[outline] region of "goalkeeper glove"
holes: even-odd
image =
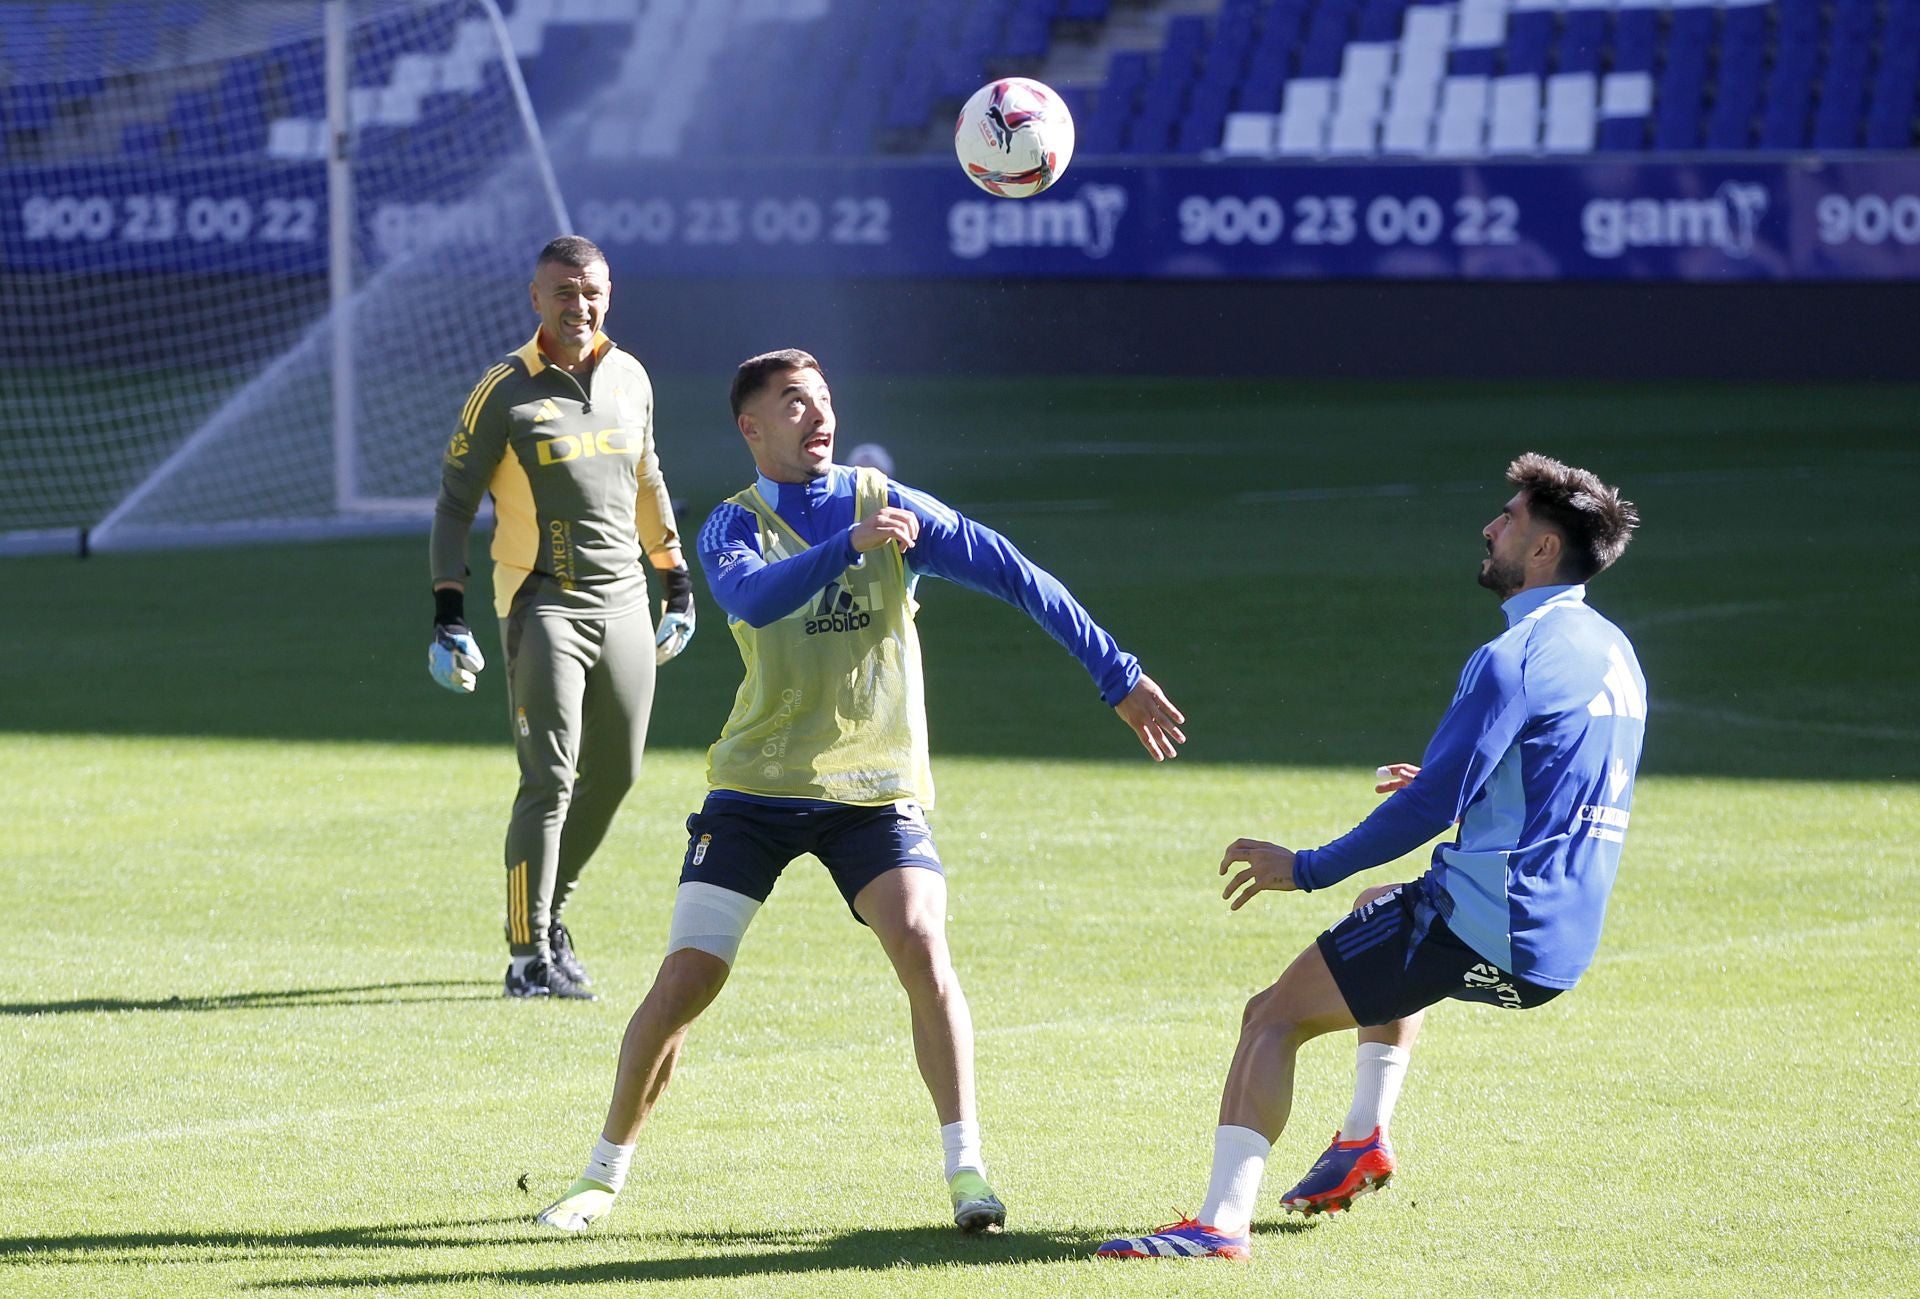
[[[472,693],[476,687],[477,675],[485,666],[484,656],[464,619],[464,598],[462,590],[441,587],[433,592],[436,606],[433,639],[429,647],[429,671],[435,682],[448,690],[460,693]]]
[[[663,611],[656,630],[656,665],[662,665],[682,652],[693,637],[696,623],[689,570],[683,565],[670,569],[659,570],[665,592]]]

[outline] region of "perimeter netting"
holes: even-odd
[[[451,420],[484,362],[532,333],[524,286],[532,250],[565,226],[498,17],[488,0],[359,0],[325,3],[0,5],[0,179],[0,354],[10,373],[0,392],[0,534],[91,528],[100,545],[252,532],[340,531],[429,506]],[[350,159],[351,259],[330,256],[331,152],[328,60],[330,27]],[[343,259],[348,277],[329,287],[330,266]],[[345,320],[347,346],[336,352],[335,325]]]

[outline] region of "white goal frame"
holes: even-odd
[[[263,519],[206,526],[134,524],[127,522],[136,509],[219,429],[218,417],[209,420],[168,454],[91,529],[80,529],[79,550],[139,549],[224,542],[240,539],[307,540],[372,533],[416,530],[431,518],[434,498],[369,495],[361,491],[356,419],[358,390],[353,328],[358,267],[355,248],[354,126],[350,77],[351,0],[315,0],[324,11],[329,310],[323,327],[330,329],[330,439],[333,462],[333,518]],[[514,104],[526,130],[530,153],[558,234],[573,227],[514,49],[512,37],[496,0],[475,0],[492,28]]]

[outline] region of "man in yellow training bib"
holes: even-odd
[[[947,884],[923,810],[933,802],[914,596],[918,577],[932,574],[992,595],[1027,612],[1086,667],[1103,696],[1157,762],[1176,755],[1184,716],[1056,579],[1029,562],[1010,542],[924,493],[894,482],[878,471],[833,465],[836,422],[827,381],[812,355],[784,349],[741,364],[730,392],[735,420],[759,471],[755,484],[715,508],[699,536],[699,559],[741,652],[746,672],[722,735],[709,754],[710,794],[687,824],[689,836],[666,955],[651,989],[627,1027],[607,1123],[580,1179],[537,1220],[559,1230],[582,1231],[607,1213],[628,1176],[638,1132],[667,1085],[690,1024],[720,993],[750,921],[789,861],[811,852],[825,864],[855,917],[876,933],[908,995],[916,1059],[939,1120],[954,1223],[967,1232],[998,1231],[1007,1213],[986,1179],[974,1090],[971,1018],[944,936]]]

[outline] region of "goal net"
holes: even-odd
[[[0,353],[10,377],[0,388],[0,544],[15,549],[91,542],[103,547],[338,533],[413,525],[428,515],[451,422],[484,362],[532,330],[524,289],[532,250],[568,225],[495,0],[262,0],[244,5],[173,1],[0,7],[0,158]]]

